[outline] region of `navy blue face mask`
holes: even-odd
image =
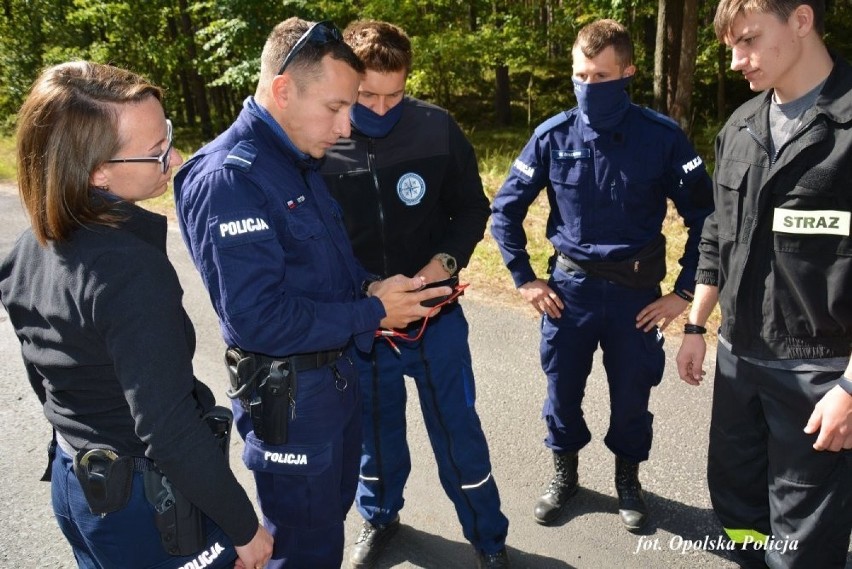
[[[383,115],[379,115],[360,103],[355,103],[350,110],[350,119],[352,124],[358,131],[367,136],[373,138],[381,138],[386,136],[398,122],[401,117],[403,109],[403,101],[401,101],[390,109]]]
[[[596,83],[583,83],[573,77],[574,90],[583,121],[594,130],[610,130],[620,123],[630,106],[630,100],[626,89],[634,76],[629,76],[614,80]]]

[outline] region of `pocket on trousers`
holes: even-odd
[[[253,430],[247,434],[243,457],[244,463],[250,470],[272,474],[292,476],[318,476],[327,470],[332,462],[332,445],[327,443],[300,445],[296,444],[274,445],[266,444],[255,436]]]

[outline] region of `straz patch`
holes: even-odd
[[[397,183],[397,193],[402,202],[409,206],[413,206],[419,204],[425,195],[426,191],[426,187],[425,180],[417,174],[413,173],[406,173],[400,177]]]
[[[820,210],[806,211],[781,208],[775,208],[772,228],[774,232],[798,234],[828,234],[844,236],[850,236],[850,220],[852,216],[851,212],[831,210]]]

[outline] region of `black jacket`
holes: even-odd
[[[459,127],[446,110],[407,96],[401,104],[405,105],[400,119],[386,138],[367,138],[353,129],[352,138],[342,140],[328,151],[321,171],[332,193],[344,209],[344,219],[357,257],[369,272],[385,277],[400,273],[412,276],[427,264],[436,253],[447,253],[456,258],[459,269],[467,265],[477,243],[483,238],[485,226],[490,213],[488,200],[484,194],[474,151]]]
[[[120,209],[127,217],[119,229],[95,225],[77,229],[68,242],[39,245],[30,229],[22,234],[0,268],[0,296],[22,346],[22,353],[30,382],[42,402],[47,420],[75,449],[108,448],[120,455],[148,456],[186,497],[196,504],[238,545],[248,543],[257,530],[258,522],[252,504],[233,475],[201,415],[216,403],[211,390],[193,377],[194,329],[181,304],[183,291],[166,254],[166,218],[129,204],[120,204]]]
[[[770,158],[768,115],[772,93],[761,94],[737,109],[717,137],[714,182],[716,211],[708,218],[703,231],[697,282],[718,286],[722,318],[720,334],[731,342],[734,354],[765,359],[804,359],[849,356],[852,344],[852,243],[849,218],[852,202],[852,67],[839,57],[814,106],[803,116],[803,127]]]

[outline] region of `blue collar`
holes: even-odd
[[[296,158],[297,163],[303,164],[307,166],[315,169],[319,161],[298,149],[292,142],[280,124],[253,96],[248,96],[244,102],[244,108],[249,112],[264,122],[283,143],[292,151]]]

